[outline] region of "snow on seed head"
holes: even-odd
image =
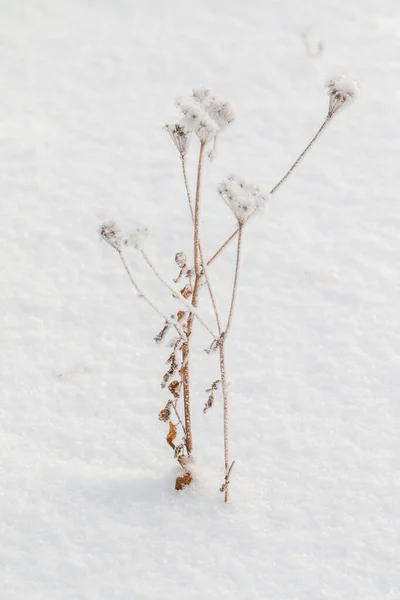
[[[243,224],[253,213],[256,210],[264,205],[268,197],[260,192],[259,187],[235,176],[231,175],[220,182],[217,188],[219,194],[235,216],[239,224]]]
[[[224,129],[228,125],[236,119],[235,115],[232,109],[228,103],[221,100],[208,89],[193,89],[193,97],[203,108],[208,114],[211,119],[213,119],[220,129]]]
[[[115,221],[111,220],[102,224],[99,229],[99,232],[102,238],[110,245],[119,251],[126,245],[127,241],[123,235],[119,227]]]
[[[190,140],[191,133],[184,125],[178,124],[168,124],[163,127],[169,134],[180,154],[182,158],[186,155],[188,148]]]
[[[207,89],[194,89],[192,96],[188,99],[178,99],[176,103],[183,116],[180,125],[186,132],[194,132],[199,138],[202,143],[214,142],[215,147],[215,141],[219,133],[230,123],[236,118],[229,104],[220,100]]]
[[[326,82],[327,91],[329,98],[329,106],[328,115],[331,116],[345,106],[353,102],[360,95],[360,87],[358,82],[350,79],[344,75],[339,75],[332,78]]]

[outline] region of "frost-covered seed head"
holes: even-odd
[[[263,206],[266,202],[267,196],[262,194],[258,186],[253,185],[242,179],[238,179],[232,175],[225,179],[217,186],[217,190],[236,218],[239,224],[243,224],[253,213],[257,209]]]
[[[190,131],[187,130],[184,125],[179,124],[175,124],[171,125],[167,124],[164,128],[170,135],[182,158],[186,155],[188,148],[191,136]]]
[[[182,128],[188,132],[194,132],[199,138],[202,143],[206,144],[213,141],[215,147],[215,141],[218,134],[222,130],[236,118],[229,104],[220,100],[207,89],[194,89],[192,97],[187,100],[177,100],[177,105],[183,115],[183,118],[180,124]]]
[[[216,122],[220,129],[224,128],[236,119],[235,115],[232,109],[228,103],[220,100],[208,89],[193,89],[193,98],[199,103],[212,119]]]
[[[340,75],[330,79],[326,83],[327,91],[329,98],[329,106],[328,115],[331,116],[346,105],[348,105],[354,101],[360,94],[360,90],[358,82],[350,79],[344,75]]]
[[[124,237],[119,227],[116,222],[112,220],[104,223],[99,227],[99,232],[102,238],[110,245],[119,251],[126,245],[127,241]]]

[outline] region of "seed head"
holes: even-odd
[[[330,117],[345,106],[350,104],[360,95],[360,88],[358,82],[352,80],[343,75],[339,75],[330,79],[326,83],[327,91],[329,98],[329,105],[328,114]]]
[[[123,235],[119,227],[115,221],[109,221],[102,224],[99,229],[99,232],[102,238],[110,245],[119,251],[127,244],[127,241]]]
[[[244,224],[254,211],[266,203],[267,196],[261,193],[260,189],[256,186],[242,179],[239,179],[232,175],[223,180],[217,187],[217,191],[235,216],[239,224]]]
[[[178,151],[182,158],[186,155],[188,148],[190,140],[190,131],[187,130],[184,125],[180,124],[175,124],[171,125],[167,124],[164,128],[170,135],[170,136],[178,150]]]

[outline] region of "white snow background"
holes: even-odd
[[[400,488],[399,455],[400,321],[399,317],[400,207],[399,195],[400,9],[397,0],[164,1],[146,0],[0,0],[0,302],[1,320],[0,485],[0,597],[5,600],[217,600],[357,600],[400,599]],[[222,414],[220,398],[209,414],[202,413],[208,387],[217,371],[214,357],[202,353],[205,338],[199,329],[193,407],[197,484],[179,495],[173,488],[178,468],[165,441],[166,425],[156,418],[168,397],[158,388],[168,351],[151,340],[163,324],[135,294],[115,252],[99,239],[97,228],[107,218],[150,229],[149,251],[168,278],[176,275],[174,252],[190,249],[190,221],[177,153],[162,126],[175,115],[174,97],[205,85],[234,105],[238,119],[221,137],[216,160],[207,167],[202,228],[208,255],[233,231],[234,221],[214,189],[220,178],[232,172],[258,183],[266,192],[274,186],[322,123],[329,103],[323,81],[341,71],[362,83],[362,98],[336,117],[303,163],[246,231],[241,284],[227,360],[231,394],[231,458],[237,460],[231,483],[231,502],[226,506],[218,489],[223,479]],[[234,252],[230,247],[212,273],[220,301],[227,303],[231,286]],[[313,50],[321,41],[326,48],[319,59],[307,55],[301,34],[307,30]],[[132,254],[133,266],[147,282],[146,268]],[[169,295],[149,281],[160,302]]]

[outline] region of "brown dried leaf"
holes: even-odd
[[[169,384],[168,388],[174,397],[176,399],[180,397],[180,388],[181,384],[180,381],[176,380],[174,380]]]
[[[186,312],[184,311],[178,311],[177,316],[178,323],[180,320],[181,322],[181,319],[185,316]]]
[[[186,486],[190,485],[192,481],[192,476],[190,472],[186,472],[181,476],[176,478],[175,488],[178,492],[179,491],[183,490]]]
[[[191,288],[189,284],[188,283],[185,287],[180,290],[181,295],[186,299],[188,299],[191,295],[192,293]]]
[[[159,420],[166,422],[170,419],[171,412],[170,412],[169,408],[163,408],[159,413]]]
[[[185,267],[187,262],[187,257],[185,253],[183,252],[177,252],[175,256],[175,262],[181,269]]]
[[[176,427],[170,420],[169,425],[169,432],[166,438],[167,443],[174,449],[175,449],[175,445],[173,442],[173,441],[176,437],[177,434]]]

